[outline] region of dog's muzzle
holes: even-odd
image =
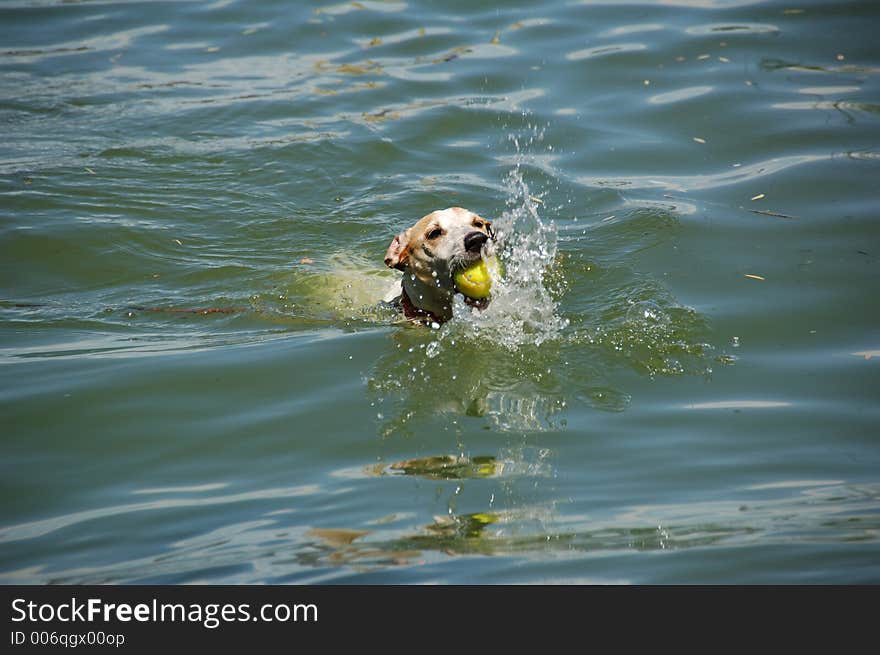
[[[466,251],[475,253],[479,253],[485,243],[489,240],[489,236],[482,232],[478,231],[473,231],[464,236],[464,246]]]

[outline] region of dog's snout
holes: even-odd
[[[477,231],[471,231],[464,238],[464,245],[466,250],[470,252],[479,252],[488,239],[489,238],[485,233]]]

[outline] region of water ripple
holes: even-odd
[[[682,192],[712,189],[741,183],[746,181],[774,175],[793,167],[831,159],[832,155],[805,154],[777,157],[711,174],[699,174],[672,176],[653,176],[643,175],[613,178],[602,176],[579,176],[577,180],[586,185],[600,187],[604,186],[626,188],[660,188]]]
[[[713,24],[699,25],[690,27],[685,30],[688,34],[701,36],[708,35],[722,34],[726,36],[732,34],[740,33],[755,34],[775,34],[781,31],[779,27],[771,24],[752,23],[720,24]]]
[[[590,48],[574,51],[566,54],[565,58],[571,61],[577,61],[585,59],[617,54],[640,51],[648,48],[644,43],[623,43]]]
[[[17,62],[33,62],[42,61],[53,57],[75,55],[81,53],[89,53],[121,50],[133,47],[136,41],[142,37],[162,33],[169,29],[169,25],[151,25],[117,32],[107,35],[97,36],[79,41],[73,41],[58,43],[40,48],[13,47],[0,53],[0,58],[6,57]]]
[[[164,498],[160,500],[111,506],[75,512],[50,518],[13,525],[0,528],[0,543],[5,543],[38,538],[68,527],[90,521],[139,512],[184,508],[202,507],[260,500],[301,497],[314,495],[320,492],[320,487],[315,485],[303,485],[291,487],[274,488],[209,497]],[[212,490],[216,488],[212,485],[201,485],[198,490]]]
[[[716,87],[705,85],[700,86],[694,86],[675,90],[654,95],[648,98],[648,102],[652,104],[667,104],[695,98],[712,92]]]

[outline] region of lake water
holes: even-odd
[[[880,581],[880,77],[880,3],[866,1],[422,2],[85,2],[14,0],[0,6],[0,411],[2,423],[0,582],[11,583],[876,583]],[[392,236],[428,212],[457,204],[495,221],[507,273],[488,311],[474,316],[464,305],[440,330],[403,326],[375,303],[396,274],[381,263]]]

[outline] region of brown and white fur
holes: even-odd
[[[387,266],[403,271],[401,285],[386,300],[399,307],[407,318],[415,321],[441,323],[452,318],[453,297],[456,291],[453,279],[455,272],[471,265],[480,259],[494,237],[491,222],[466,209],[453,207],[430,213],[394,238],[386,253],[384,261]],[[476,301],[465,298],[471,305],[484,306],[487,301]]]

